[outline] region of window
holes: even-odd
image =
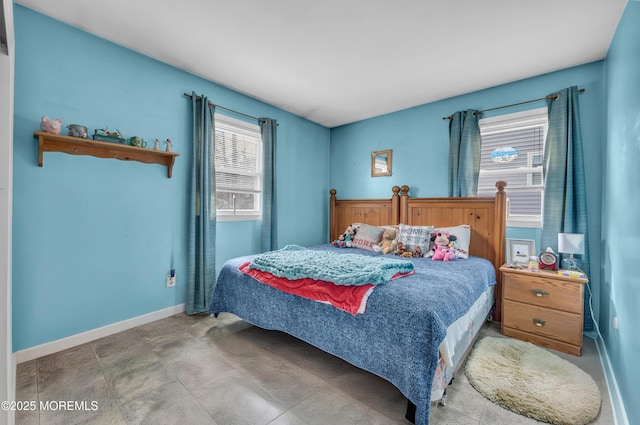
[[[478,187],[478,196],[492,196],[495,192],[495,182],[499,180],[507,180],[508,204],[508,225],[520,227],[541,227],[541,221],[544,189],[542,173],[543,155],[548,123],[547,107],[533,110],[483,119],[479,121],[482,142],[480,172]]]
[[[247,220],[261,220],[262,163],[262,144],[259,126],[223,115],[215,114],[215,151],[214,155],[216,174],[216,204],[218,221]]]

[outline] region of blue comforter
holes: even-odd
[[[289,245],[279,250],[267,252],[258,256],[252,260],[249,268],[260,270],[276,276],[292,280],[306,278],[331,282],[338,285],[355,286],[384,283],[392,279],[397,273],[410,273],[414,271],[414,266],[412,262],[391,256],[365,256],[354,253],[342,254],[329,251],[321,251],[308,249],[297,245]]]
[[[491,285],[495,284],[495,269],[489,261],[477,257],[449,262],[434,261],[423,258],[411,259],[415,266],[415,274],[377,286],[369,298],[366,313],[355,316],[328,305],[279,291],[239,272],[238,267],[256,256],[247,256],[229,260],[220,272],[210,303],[209,313],[230,312],[253,324],[266,329],[283,331],[341,358],[356,366],[383,377],[392,383],[410,400],[416,405],[416,425],[428,425],[431,387],[438,360],[439,345],[445,337],[447,327],[466,312],[477,298]],[[364,250],[335,248],[329,244],[310,249],[374,256],[382,255]]]

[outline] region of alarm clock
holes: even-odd
[[[556,254],[552,252],[544,251],[539,256],[539,268],[549,270],[557,270],[558,266],[558,258]]]

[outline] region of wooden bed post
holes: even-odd
[[[393,186],[392,188],[393,194],[391,200],[391,208],[392,224],[397,224],[400,222],[398,221],[400,214],[400,199],[399,194],[400,190],[401,190],[399,186]]]
[[[404,224],[408,224],[408,198],[409,186],[403,185],[401,188],[400,203],[398,224],[402,223]]]
[[[329,243],[330,243],[338,238],[337,222],[336,211],[336,190],[331,188],[330,193],[330,222]]]
[[[495,185],[497,190],[495,197],[495,220],[496,226],[494,244],[495,250],[494,265],[496,269],[496,280],[497,282],[495,294],[496,306],[493,316],[494,320],[501,321],[502,281],[502,276],[499,270],[505,261],[506,224],[507,219],[506,202],[507,195],[505,189],[507,185],[507,181],[498,181]]]

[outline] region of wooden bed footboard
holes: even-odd
[[[470,255],[486,258],[493,263],[496,270],[498,282],[495,289],[496,307],[493,316],[496,321],[501,321],[501,276],[498,270],[505,260],[506,217],[506,182],[499,180],[496,184],[497,191],[494,197],[438,198],[409,198],[409,186],[393,186],[392,198],[385,199],[337,200],[335,188],[330,191],[330,241],[335,240],[351,223],[364,223],[375,225],[401,224],[442,227],[448,227],[466,224],[471,225],[471,234]]]

